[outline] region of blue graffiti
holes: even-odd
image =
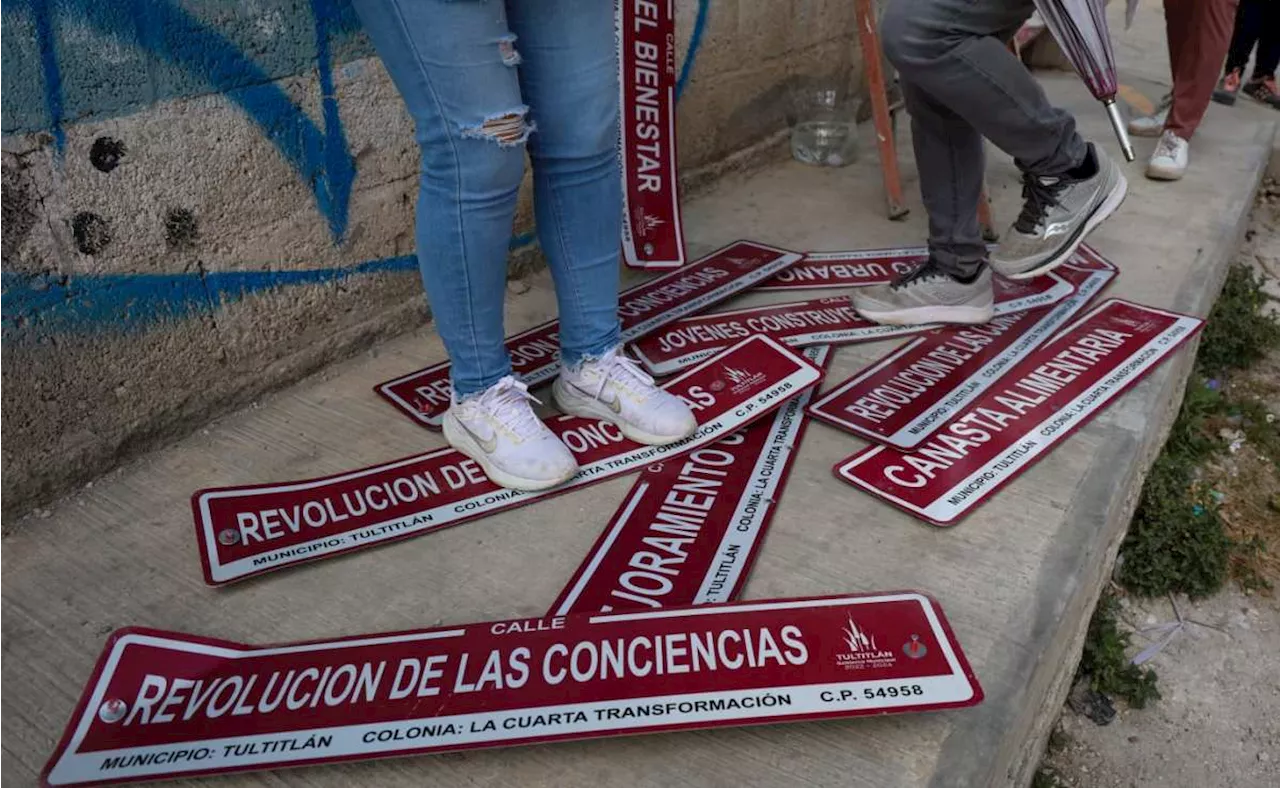
[[[67,277],[56,274],[21,274],[5,272],[0,276],[3,297],[0,301],[0,322],[4,339],[94,328],[104,323],[135,330],[213,310],[257,293],[292,286],[337,282],[355,275],[409,272],[417,269],[417,255],[405,255],[375,260],[348,267],[322,269],[201,272],[169,274],[113,274]],[[534,244],[533,232],[514,236],[508,245],[514,251]]]
[[[190,95],[196,88],[223,93],[246,113],[298,172],[310,189],[335,239],[341,239],[347,230],[349,201],[356,172],[341,123],[334,85],[332,39],[358,31],[360,26],[348,0],[309,0],[314,26],[314,55],[321,89],[323,130],[272,81],[296,70],[296,62],[269,70],[259,65],[226,36],[167,0],[5,0],[3,11],[27,10],[34,27],[47,125],[58,151],[65,147],[64,123],[84,116],[112,114],[111,107],[85,106],[67,107],[56,31],[58,15],[74,15],[78,21],[171,65],[192,79],[164,95]],[[2,274],[0,316],[4,337],[90,329],[107,323],[128,330],[211,311],[257,292],[298,285],[334,282],[353,275],[412,271],[417,266],[414,256],[400,256],[341,268],[161,274],[57,275]],[[696,19],[677,84],[677,99],[688,83],[707,22],[710,0],[699,0]],[[515,250],[535,243],[532,233],[512,237],[510,247]],[[347,48],[349,57],[369,54],[362,44]],[[31,131],[20,122],[4,131]],[[12,105],[6,102],[5,118],[13,117]],[[6,76],[15,73],[6,57]],[[116,111],[137,110],[138,106],[121,106]]]
[[[55,45],[52,20],[48,2],[37,2],[32,10],[45,85],[44,94],[46,110],[51,118],[61,118],[63,114],[61,75],[55,52]],[[59,121],[51,125],[56,150],[61,152],[65,145],[65,133]]]
[[[676,95],[677,101],[682,97],[693,70],[697,53],[700,48],[708,19],[710,4],[710,0],[699,0],[697,13],[690,39],[676,84]]]
[[[26,0],[4,5],[7,13],[27,5],[35,24],[43,82],[44,102],[57,151],[61,152],[65,139],[65,80],[59,60],[75,53],[59,53],[55,28],[58,18],[66,17],[183,71],[193,81],[182,86],[188,91],[201,88],[222,94],[239,106],[298,173],[301,181],[312,191],[318,210],[325,218],[335,240],[340,240],[347,230],[349,202],[356,171],[339,116],[333,81],[329,41],[332,34],[359,26],[349,3],[332,0],[311,0],[316,58],[322,92],[324,128],[320,128],[274,81],[280,75],[269,73],[223,33],[193,16],[189,11],[164,0],[134,0],[125,4],[92,0]]]

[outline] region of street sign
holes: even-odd
[[[676,143],[676,125],[674,3],[669,0],[620,0],[617,9],[617,33],[620,95],[624,210],[622,226],[623,257],[629,267],[653,269],[682,267],[686,258],[679,203]]]
[[[927,250],[923,247],[808,253],[798,262],[755,289],[765,291],[835,289],[886,284],[909,272],[927,259]]]
[[[823,372],[793,352],[764,337],[754,337],[663,386],[689,403],[700,426],[689,439],[665,446],[645,446],[626,439],[614,425],[569,415],[548,420],[548,426],[575,455],[581,469],[570,481],[548,491],[526,492],[501,488],[489,480],[474,461],[449,447],[326,478],[205,490],[193,494],[192,506],[205,581],[217,585],[289,566],[413,536],[522,505],[672,458],[727,437],[782,405],[784,401],[817,384]]]
[[[983,693],[937,603],[921,593],[902,593],[740,603],[654,611],[505,621],[262,647],[145,629],[122,629],[110,637],[59,745],[41,776],[47,785],[92,785],[651,732],[836,718],[971,706],[981,701]]]
[[[748,575],[784,487],[805,427],[804,409],[813,389],[789,399],[773,416],[677,460],[648,467],[637,480],[584,561],[550,609],[552,615],[581,612],[607,612],[723,602],[735,599]],[[825,366],[828,346],[807,347],[803,355],[818,366]]]
[[[1057,272],[1077,287],[1075,293],[1054,305],[996,317],[986,325],[947,327],[913,339],[818,399],[808,410],[815,418],[864,438],[909,450],[929,437],[959,411],[1000,380],[1001,376],[1081,313],[1117,273],[1110,269],[1080,270],[1064,266]]]
[[[938,328],[937,324],[907,326],[881,325],[859,317],[847,297],[830,297],[814,300],[778,304],[682,318],[632,343],[632,350],[648,371],[655,375],[672,374],[704,360],[740,338],[757,334],[769,336],[791,347],[825,344],[835,345],[875,341],[904,336],[912,336]],[[998,278],[995,285],[995,315],[1006,315],[1058,302],[1074,292],[1074,286],[1055,273],[1031,280],[1017,281]]]
[[[1165,360],[1204,325],[1200,319],[1113,299],[1102,303],[1023,360],[933,435],[909,452],[884,446],[871,447],[839,463],[834,470],[840,478],[936,526],[951,526],[1023,472]]]

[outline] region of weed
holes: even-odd
[[[1259,566],[1266,550],[1266,543],[1260,536],[1254,535],[1246,539],[1236,541],[1231,558],[1230,575],[1244,590],[1252,592],[1272,590],[1272,585]]]
[[[1200,598],[1218,590],[1235,568],[1236,576],[1249,581],[1248,554],[1260,546],[1237,544],[1228,536],[1218,503],[1197,479],[1200,467],[1222,450],[1219,431],[1225,425],[1240,425],[1247,439],[1274,461],[1280,462],[1280,438],[1259,402],[1225,395],[1221,381],[1212,386],[1193,377],[1164,448],[1147,476],[1130,528],[1121,549],[1120,583],[1128,590],[1150,596],[1174,592]],[[1210,379],[1254,364],[1280,343],[1280,324],[1260,311],[1266,300],[1261,281],[1245,266],[1233,265],[1205,328],[1196,360],[1196,373]]]
[[[1063,784],[1051,770],[1043,766],[1040,766],[1034,776],[1031,784],[1031,788],[1063,788]]]
[[[1079,673],[1089,679],[1091,687],[1096,691],[1125,700],[1132,708],[1143,709],[1148,701],[1160,699],[1155,670],[1132,664],[1125,652],[1131,641],[1131,635],[1120,628],[1117,618],[1118,600],[1110,591],[1104,591],[1092,618],[1087,633]]]
[[[1214,377],[1235,369],[1244,369],[1261,360],[1270,349],[1280,344],[1280,324],[1261,311],[1268,299],[1262,288],[1263,280],[1246,266],[1237,264],[1231,266],[1219,297],[1209,317],[1201,339],[1197,359],[1197,370],[1205,377]]]
[[[1202,597],[1219,589],[1227,576],[1232,545],[1225,533],[1216,503],[1195,479],[1195,469],[1216,451],[1215,441],[1206,434],[1205,421],[1220,408],[1221,398],[1217,392],[1191,384],[1164,449],[1155,462],[1144,484],[1139,502],[1121,551],[1120,582],[1127,589],[1149,597],[1177,591],[1195,597]]]

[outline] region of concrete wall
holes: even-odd
[[[7,0],[3,5],[3,346],[3,504],[11,514],[101,472],[142,446],[175,434],[381,336],[401,331],[426,317],[413,255],[412,220],[418,158],[409,119],[346,0]],[[858,54],[850,5],[836,0],[677,0],[680,82],[679,149],[682,172],[704,180],[752,149],[776,153],[789,87],[818,75],[851,76]],[[527,197],[511,242],[517,269],[536,260]]]

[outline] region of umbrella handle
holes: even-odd
[[[1126,161],[1131,162],[1135,160],[1135,154],[1127,132],[1126,126],[1113,97],[1103,101],[1107,114],[1117,138]]]

